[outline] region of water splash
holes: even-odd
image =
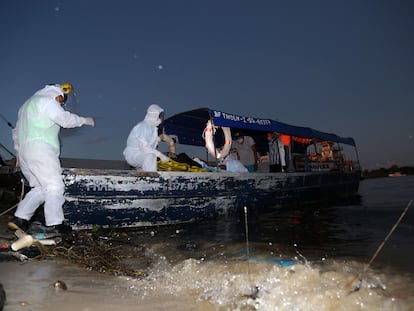
[[[148,278],[140,281],[140,285],[135,287],[143,297],[149,297],[152,291],[163,291],[178,298],[186,297],[195,301],[207,303],[217,310],[348,310],[409,310],[414,307],[414,282],[407,277],[390,273],[368,271],[359,291],[350,293],[345,285],[356,271],[360,271],[363,264],[352,260],[342,261],[324,260],[323,264],[316,264],[309,262],[299,262],[288,267],[263,261],[257,261],[249,262],[227,258],[211,260],[186,259],[172,265],[165,256],[157,255],[154,251],[148,254],[153,262]],[[402,283],[406,284],[403,299],[400,293]],[[256,288],[255,296],[252,295],[252,285]],[[247,264],[249,264],[249,273],[247,273]]]

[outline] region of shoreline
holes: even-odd
[[[188,310],[190,305],[192,310],[208,311],[215,310],[212,304],[204,301],[197,301],[197,297],[187,292],[182,292],[179,296],[169,293],[167,285],[152,286],[151,281],[144,278],[136,278],[125,276],[117,276],[112,273],[99,272],[85,266],[57,256],[39,256],[37,249],[33,246],[19,252],[5,251],[0,252],[0,282],[3,286],[6,293],[6,301],[3,311],[23,310],[27,308],[31,311],[48,311],[56,310],[63,311],[82,310],[89,311],[106,310],[110,311],[155,310],[163,310],[167,309],[171,311]],[[7,222],[11,219],[11,215],[3,215],[0,220],[0,245],[11,244],[16,240],[12,231],[7,228]],[[143,268],[143,256],[140,257],[129,248],[121,249],[133,257],[128,264],[137,268]],[[55,286],[58,281],[66,285],[66,289]],[[29,257],[25,260],[15,254],[25,254]]]
[[[192,310],[214,310],[210,304],[205,302],[194,301],[190,296],[183,295],[179,297],[167,294],[163,291],[154,290],[150,293],[140,290],[140,280],[134,280],[123,277],[110,276],[100,273],[84,269],[60,259],[44,260],[33,259],[27,262],[1,262],[0,269],[1,281],[6,291],[7,299],[3,311],[20,310],[27,308],[32,311],[47,311],[58,310],[62,311],[83,310],[87,311],[102,310],[114,311],[151,310],[186,310],[190,304]],[[57,281],[63,282],[66,286],[66,290],[54,286]]]

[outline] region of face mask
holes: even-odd
[[[73,92],[67,95],[65,94],[64,96],[65,100],[62,106],[64,107],[64,109],[70,112],[74,113],[78,113],[80,109],[79,101],[78,100],[75,93]]]

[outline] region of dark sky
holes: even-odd
[[[62,157],[122,159],[122,151],[131,128],[144,117],[147,107],[154,102],[164,108],[167,117],[182,111],[206,107],[240,115],[274,119],[287,123],[353,137],[356,141],[363,168],[388,167],[393,164],[414,166],[414,6],[412,1],[354,1],[310,0],[296,1],[179,1],[99,1],[91,0],[31,1],[3,0],[0,4],[0,90],[1,114],[12,123],[16,122],[18,109],[28,97],[48,83],[71,82],[76,88],[79,115],[95,117],[96,127],[64,132],[62,140]],[[0,119],[1,143],[13,151],[10,128]]]

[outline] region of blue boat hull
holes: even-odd
[[[271,206],[320,201],[330,198],[341,198],[355,195],[359,191],[360,171],[347,172],[341,171],[281,173],[232,173],[164,172],[150,173],[127,170],[77,169],[64,169],[64,180],[66,187],[66,202],[64,206],[65,217],[74,229],[87,229],[95,225],[118,228],[166,225],[189,222],[234,212],[244,206]]]

